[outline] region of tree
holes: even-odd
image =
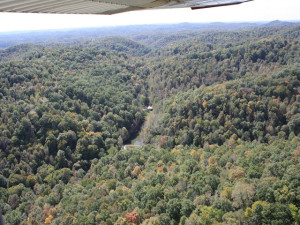
[[[293,220],[290,209],[289,207],[280,203],[271,203],[267,205],[266,205],[263,210],[262,213],[262,220],[263,224],[272,224],[276,225],[287,224],[292,224],[292,220]]]
[[[184,199],[181,204],[181,209],[180,211],[181,215],[188,217],[189,217],[192,212],[193,211],[195,207],[192,201],[188,199]]]
[[[171,224],[171,220],[169,215],[167,213],[163,213],[159,215],[159,221],[160,223],[158,224],[163,225],[169,225]]]
[[[13,210],[11,211],[10,212],[6,214],[5,219],[6,223],[13,225],[19,225],[24,219],[21,214],[22,213],[17,210]]]
[[[213,224],[217,222],[221,222],[222,221],[222,217],[224,213],[222,210],[216,209],[214,207],[210,206],[204,206],[199,210],[201,210],[200,217],[200,221],[199,221],[201,225],[206,225]]]
[[[19,126],[15,131],[15,134],[20,140],[29,141],[32,135],[33,134],[31,121],[27,118],[26,119],[25,117],[21,119]]]
[[[6,188],[7,186],[7,179],[2,175],[0,175],[0,187]]]
[[[262,223],[262,216],[263,206],[261,204],[257,204],[253,211],[252,210],[252,214],[250,218],[250,224],[257,225],[261,225]]]
[[[169,218],[176,220],[174,221],[179,221],[181,216],[181,208],[182,206],[180,200],[176,198],[169,200],[167,204],[167,211],[166,209],[167,214],[171,217]]]
[[[129,222],[136,225],[139,223],[139,214],[137,212],[134,211],[130,213],[127,213],[125,216],[128,222]]]
[[[197,215],[193,213],[187,220],[186,218],[185,225],[200,225],[200,219],[198,215],[197,217]]]
[[[291,213],[296,225],[299,225],[300,223],[300,209],[296,206],[292,204],[289,204],[289,206]]]
[[[231,180],[235,181],[236,180],[246,177],[246,174],[243,168],[242,167],[238,167],[232,171],[231,172],[229,176]]]
[[[249,184],[242,182],[237,182],[232,192],[233,204],[234,207],[237,208],[244,208],[250,205],[252,202],[255,192],[255,188],[253,184]]]
[[[150,218],[145,220],[140,224],[143,225],[159,225],[160,223],[159,218],[157,217],[150,217]]]

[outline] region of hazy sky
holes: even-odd
[[[300,20],[300,0],[256,0],[239,5],[197,10],[185,9],[149,10],[123,13],[114,15],[61,15],[39,14],[0,13],[0,32],[22,30],[31,30],[50,29],[63,28],[86,27],[111,26],[121,25],[144,24],[172,23],[191,22],[227,22],[250,21],[294,20]]]

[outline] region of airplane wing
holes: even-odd
[[[177,8],[186,8],[188,7],[194,9],[222,6],[238,4],[253,0],[0,0],[0,12],[9,12],[32,13],[41,13],[64,14],[113,14],[123,12],[147,9],[154,9]]]

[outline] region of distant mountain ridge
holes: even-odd
[[[84,40],[90,40],[94,38],[97,38],[113,36],[119,36],[132,37],[140,34],[144,34],[148,32],[153,34],[153,32],[160,34],[160,33],[167,34],[180,32],[193,31],[197,32],[201,31],[228,30],[226,31],[244,29],[254,27],[252,28],[262,26],[261,22],[246,22],[242,23],[186,23],[174,24],[152,25],[137,25],[113,27],[89,28],[68,29],[36,31],[26,31],[14,32],[0,33],[0,50],[14,45],[26,43],[50,44],[57,45],[57,41],[64,45],[68,45],[80,42]],[[300,23],[294,23],[278,21],[274,21],[263,25],[264,26],[277,27],[292,26]]]
[[[297,23],[293,22],[282,21],[278,20],[273,20],[275,21],[272,21],[266,24],[263,25],[266,27],[285,27],[290,26],[297,25]]]

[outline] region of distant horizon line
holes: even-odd
[[[70,27],[62,28],[42,29],[23,30],[5,31],[0,31],[0,35],[5,34],[9,34],[28,33],[36,32],[51,31],[67,31],[84,29],[111,28],[123,27],[146,26],[159,26],[170,25],[191,24],[241,24],[245,23],[254,24],[261,24],[270,23],[278,21],[279,22],[300,23],[300,20],[265,20],[260,21],[240,21],[212,22],[189,22],[169,23],[163,23],[143,24],[138,24],[118,25],[101,26],[81,27]]]

